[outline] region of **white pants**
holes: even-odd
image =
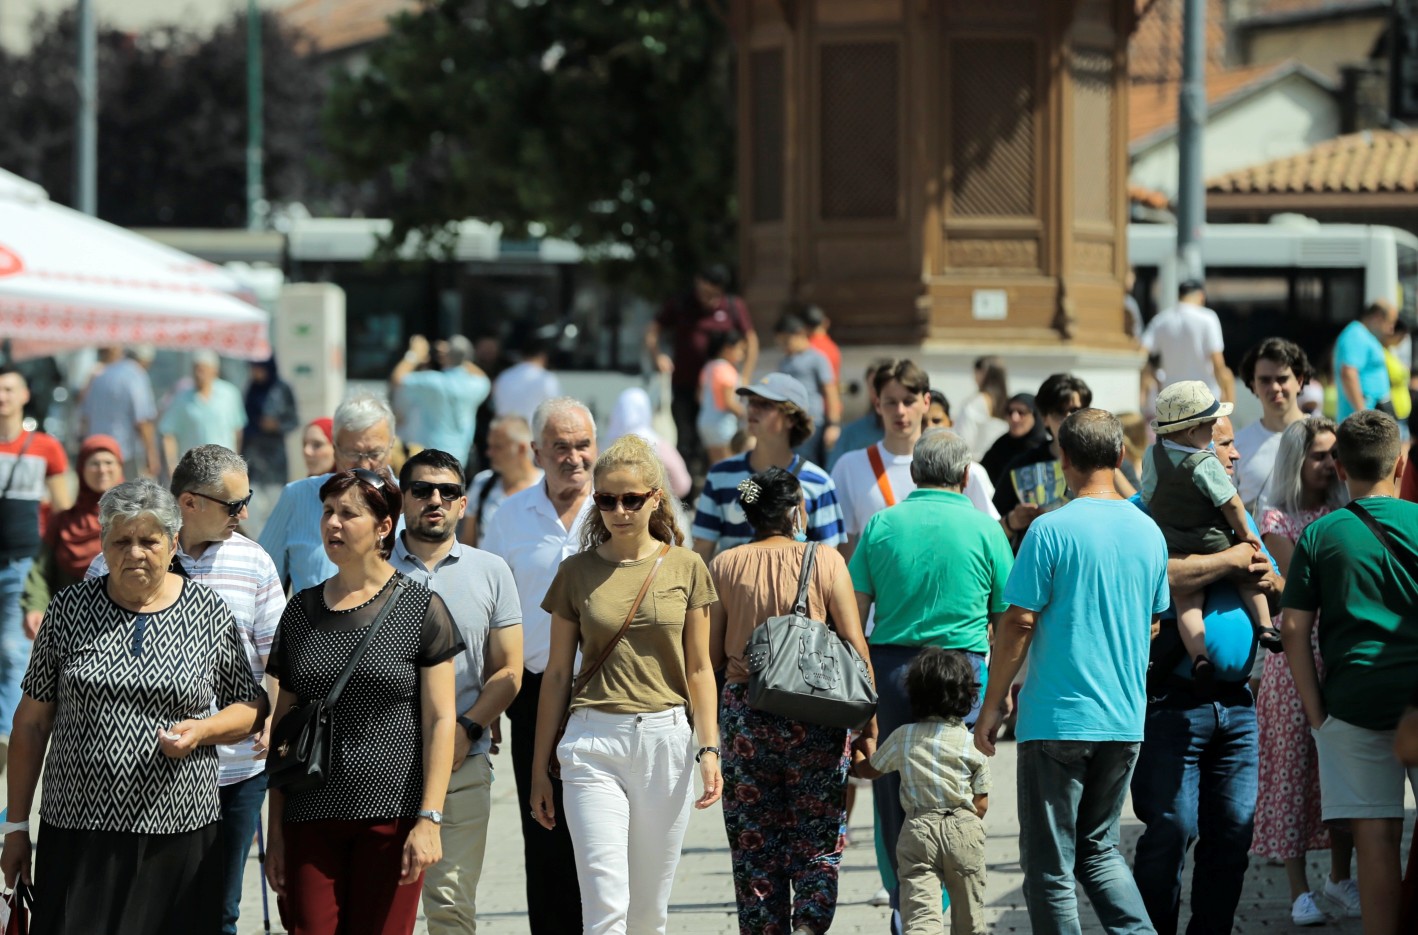
[[[693,788],[691,729],[681,707],[652,714],[616,714],[582,708],[572,715],[556,753],[562,769],[565,819],[574,845],[585,935],[663,935],[666,931],[670,893],[688,822]]]

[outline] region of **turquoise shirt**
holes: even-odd
[[[1010,545],[998,522],[981,513],[964,494],[938,489],[916,489],[902,503],[875,514],[867,523],[849,564],[854,590],[872,596],[875,603],[875,626],[869,641],[876,645],[929,646],[983,653],[988,650],[988,615],[1002,612],[1007,607],[1003,594],[1013,563]]]
[[[1146,700],[1145,682],[1150,650],[1152,620],[1170,606],[1165,539],[1155,523],[1128,501],[1080,498],[1038,518],[1029,526],[1004,592],[1006,602],[1039,614],[1028,656],[1029,670],[1020,694],[1017,740],[1142,741]]]
[[[179,457],[190,449],[203,445],[213,444],[232,449],[238,446],[238,435],[247,424],[245,405],[241,392],[233,384],[217,378],[211,387],[209,397],[203,398],[194,387],[180,392],[159,420],[158,434],[174,436]]]
[[[466,462],[473,444],[477,410],[490,393],[491,383],[485,376],[474,375],[460,365],[444,370],[417,371],[405,377],[399,388],[400,397],[405,409],[417,413],[417,434],[408,437],[426,448],[441,450],[452,455],[461,462]]]
[[[1355,412],[1342,388],[1341,370],[1345,366],[1353,367],[1357,371],[1365,408],[1371,408],[1391,396],[1391,387],[1383,345],[1377,337],[1359,321],[1352,321],[1343,330],[1337,340],[1334,350],[1334,380],[1340,388],[1336,422]]]

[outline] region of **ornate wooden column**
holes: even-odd
[[[913,345],[947,354],[1034,348],[1053,357],[1066,348],[1126,352],[1127,368],[1137,364],[1123,326],[1126,218],[1126,52],[1135,0],[735,0],[733,12],[739,55],[741,267],[745,293],[761,325],[770,325],[780,302],[791,297],[815,300],[833,317],[835,337],[845,345]]]

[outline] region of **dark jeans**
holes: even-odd
[[[1136,816],[1147,826],[1137,846],[1134,874],[1150,917],[1159,935],[1174,935],[1178,929],[1182,873],[1187,850],[1196,843],[1189,935],[1224,935],[1231,932],[1247,866],[1258,791],[1258,760],[1257,724],[1253,697],[1244,683],[1212,689],[1207,699],[1178,679],[1148,704],[1144,743],[1131,786]]]
[[[672,387],[671,409],[677,432],[677,449],[684,460],[687,468],[697,487],[706,475],[708,467],[707,456],[698,432],[697,423],[700,407],[697,384],[689,387],[676,385]]]
[[[555,811],[559,818],[553,831],[546,830],[531,817],[529,804],[537,714],[542,674],[524,670],[520,691],[506,712],[511,733],[510,744],[523,835],[528,918],[531,935],[561,935],[583,931],[580,894],[573,847],[565,817],[561,780],[552,780]]]
[[[1024,875],[1023,892],[1034,935],[1081,935],[1076,883],[1081,883],[1104,929],[1113,935],[1151,935],[1153,930],[1124,857],[1118,847],[1121,810],[1138,752],[1137,742],[1038,740],[1018,744],[1017,779],[1020,861]]]
[[[879,741],[883,741],[897,728],[913,721],[905,680],[908,666],[922,648],[884,644],[870,646],[872,664],[878,690],[877,716]],[[877,826],[891,869],[893,878],[889,887],[893,911],[891,929],[893,933],[901,932],[899,875],[896,850],[899,837],[907,819],[900,801],[900,772],[891,772],[873,781],[873,798],[876,810]],[[966,653],[982,686],[981,694],[976,696],[974,707],[964,720],[966,726],[972,728],[978,717],[986,673],[983,654]]]
[[[244,872],[252,840],[260,821],[261,809],[267,787],[266,776],[264,772],[243,781],[218,788],[219,793],[226,863],[222,932],[226,935],[236,935],[242,893]]]

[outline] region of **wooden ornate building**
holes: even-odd
[[[1134,409],[1138,350],[1125,331],[1123,305],[1127,203],[1127,45],[1135,20],[1134,0],[734,0],[732,16],[739,47],[741,269],[745,296],[767,327],[786,298],[810,299],[828,311],[838,341],[861,349],[913,347],[935,369],[958,374],[957,364],[979,353],[1005,353],[1020,389],[1057,368],[1085,372],[1104,402]]]

